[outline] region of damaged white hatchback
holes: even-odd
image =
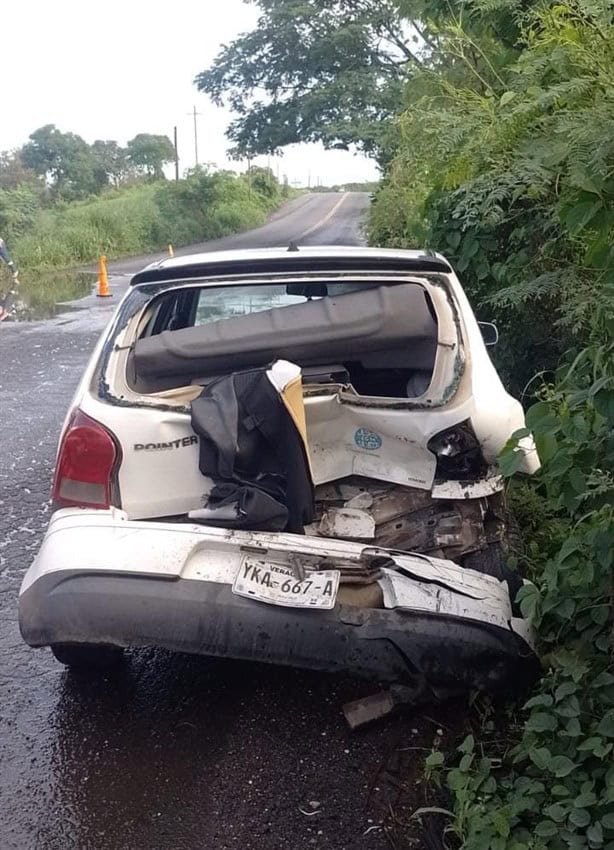
[[[522,580],[506,567],[507,529],[503,486],[495,466],[498,452],[524,421],[521,405],[506,393],[488,355],[480,326],[448,261],[434,253],[334,247],[204,254],[165,260],[138,273],[94,352],[63,427],[53,486],[54,513],[41,548],[20,589],[20,627],[31,646],[49,646],[65,665],[99,668],[118,662],[125,647],[155,645],[175,650],[357,674],[388,682],[409,683],[439,694],[470,688],[497,690],[533,677],[537,668],[531,630],[514,601]],[[531,442],[526,440],[523,472],[532,472],[538,464]]]

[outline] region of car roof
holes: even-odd
[[[278,248],[235,250],[199,253],[163,259],[146,267],[131,278],[131,285],[136,286],[147,283],[247,273],[293,273],[358,271],[435,272],[451,273],[452,269],[447,260],[439,254],[428,250],[402,250],[345,246],[327,246],[305,247],[292,245],[288,248]]]

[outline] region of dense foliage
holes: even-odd
[[[455,28],[450,36],[453,52],[464,56],[469,69],[463,78],[452,60],[450,72],[427,71],[415,83],[413,100],[399,117],[400,146],[372,218],[371,238],[382,244],[428,244],[451,257],[484,316],[495,316],[501,325],[504,347],[498,355],[506,377],[518,392],[536,370],[553,370],[565,350],[582,343],[606,269],[612,265],[614,181],[614,43],[610,24],[579,8],[561,5],[523,16],[522,43],[525,49],[510,56],[508,48],[494,41],[472,52],[473,37]],[[444,51],[449,37],[440,35]]]
[[[408,83],[397,123],[398,145],[379,193],[371,221],[371,240],[389,246],[427,244],[451,257],[482,317],[496,319],[503,333],[496,357],[508,383],[529,402],[527,423],[535,435],[543,469],[533,482],[510,484],[510,497],[523,526],[528,548],[522,565],[536,584],[522,591],[522,609],[536,618],[546,673],[520,718],[516,712],[501,744],[501,728],[490,721],[462,744],[458,762],[446,775],[454,806],[451,828],[467,850],[557,850],[564,848],[614,848],[614,281],[614,31],[611,5],[587,0],[532,5],[511,0],[475,0],[452,5],[431,24],[438,44],[427,66]],[[511,476],[519,464],[514,440],[501,458],[502,470]],[[426,767],[432,771],[445,759],[435,752]]]
[[[589,345],[558,370],[553,384],[541,388],[542,399],[527,412],[527,423],[535,435],[544,467],[533,486],[517,485],[511,494],[527,538],[526,567],[537,584],[521,591],[522,611],[536,618],[546,667],[544,678],[525,706],[524,726],[515,718],[502,743],[501,726],[490,719],[479,729],[480,741],[470,736],[461,744],[459,760],[446,776],[455,806],[450,827],[467,850],[562,850],[566,848],[614,848],[614,647],[612,613],[614,586],[612,563],[614,539],[614,312],[597,309],[591,323]],[[512,475],[518,460],[513,440],[500,461],[505,472]],[[444,764],[444,754],[437,752],[427,758],[427,771]]]

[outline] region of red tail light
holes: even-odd
[[[68,426],[61,443],[58,455],[52,490],[52,500],[57,507],[77,506],[82,507],[107,508],[111,506],[114,487],[115,472],[121,459],[120,449],[113,436],[105,427],[78,409]]]

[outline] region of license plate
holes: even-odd
[[[233,584],[233,593],[271,604],[290,607],[330,610],[334,607],[338,590],[340,574],[338,570],[331,570],[307,573],[303,580],[298,579],[293,569],[286,565],[273,563],[248,556],[244,559]]]

